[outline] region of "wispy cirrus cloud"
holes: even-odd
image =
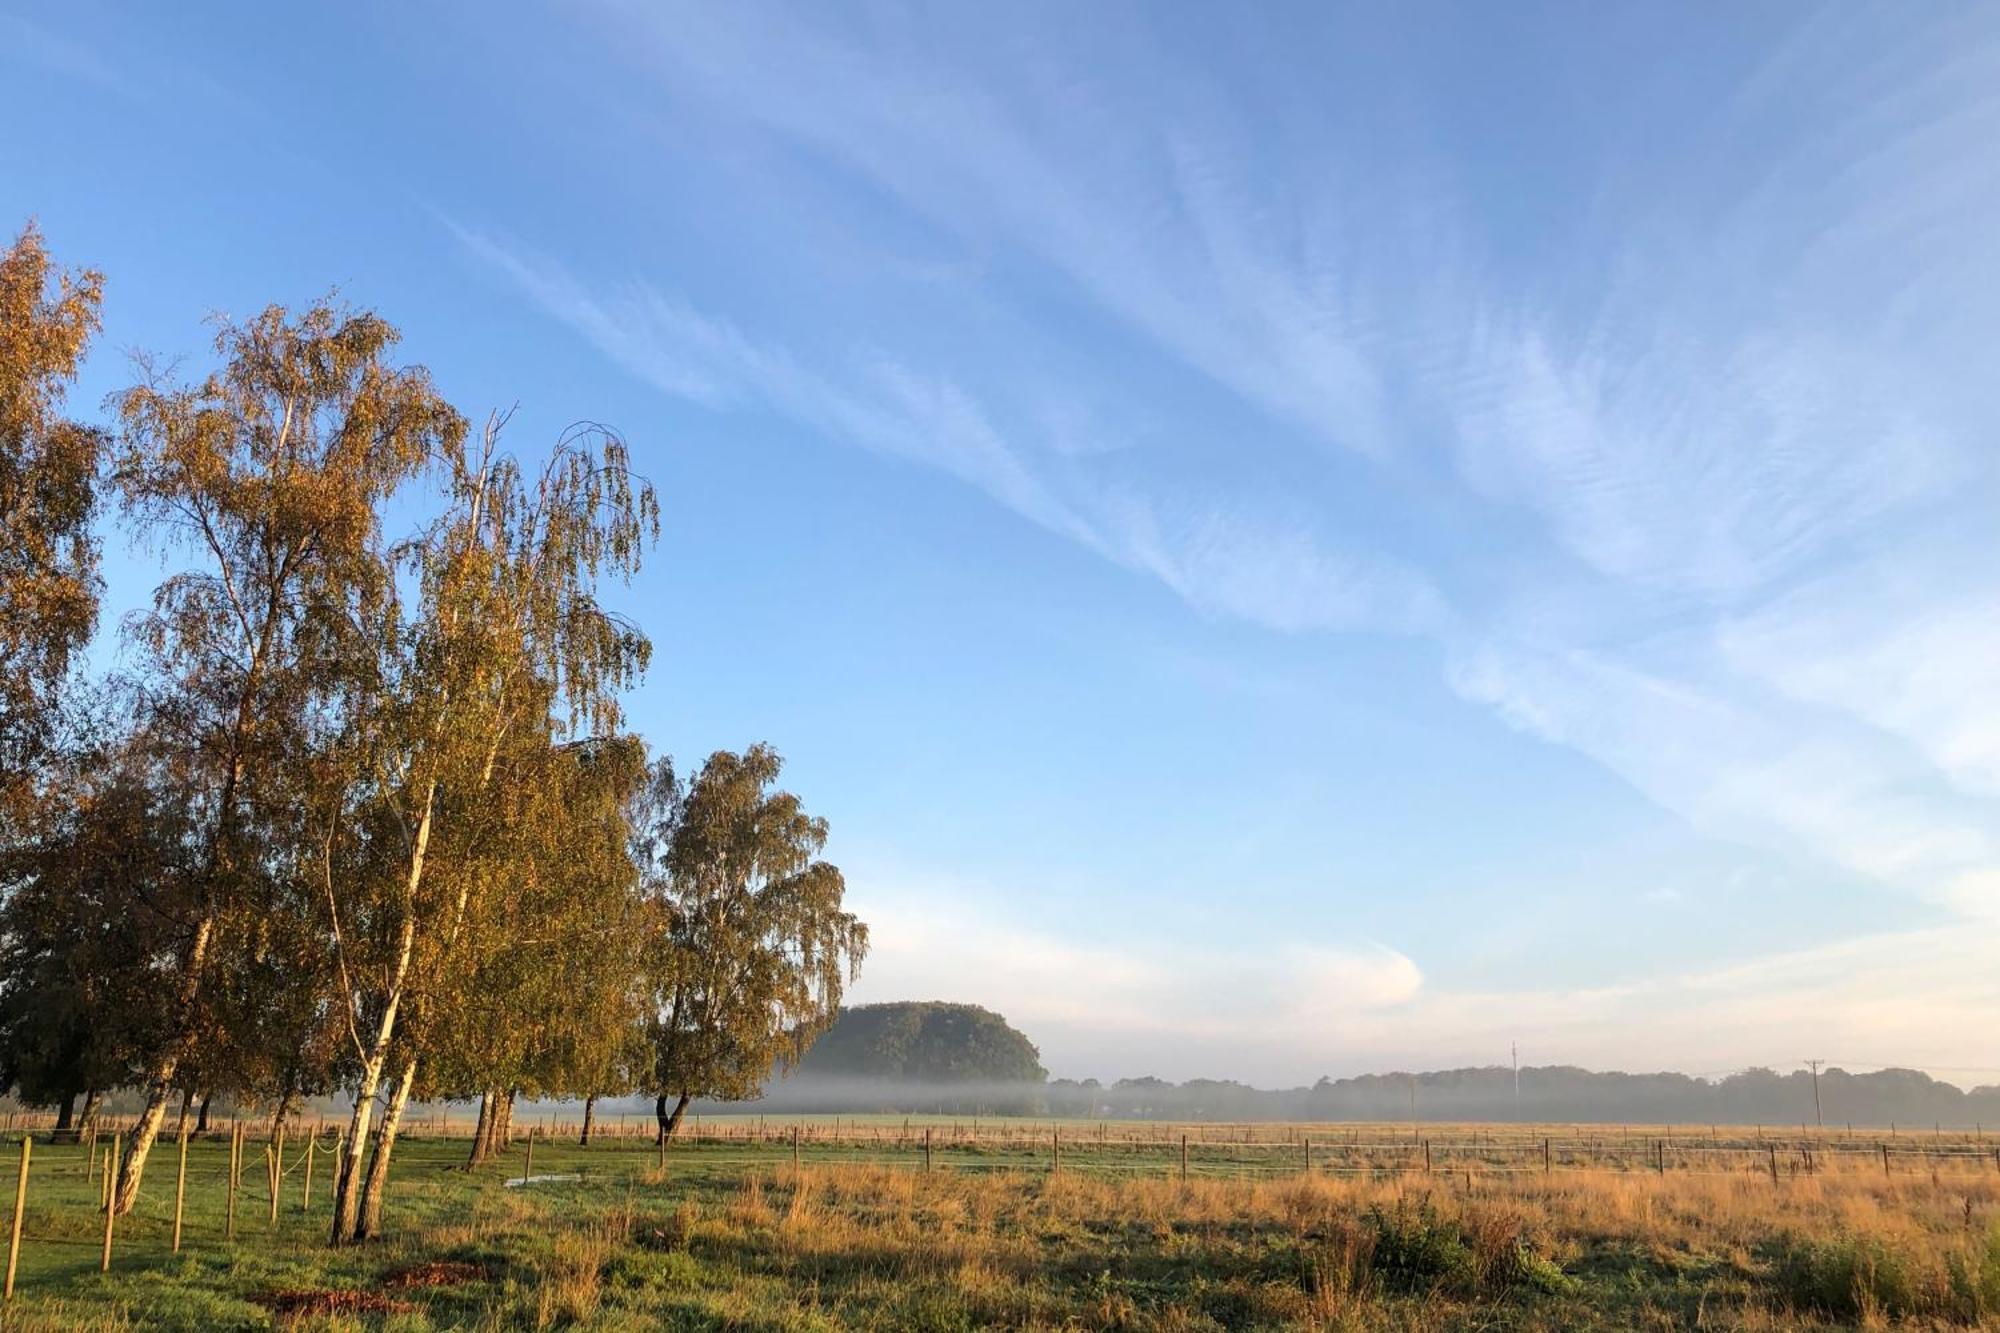
[[[1152,575],[1198,610],[1277,630],[1340,629],[1422,632],[1448,619],[1445,601],[1425,578],[1386,555],[1355,556],[1331,549],[1304,526],[1203,495],[1159,497],[1093,476],[1072,443],[1035,427],[1003,432],[985,404],[960,384],[877,350],[859,350],[836,365],[808,368],[785,348],[759,340],[637,281],[593,291],[560,265],[448,220],[446,224],[467,253],[499,274],[548,314],[573,328],[630,373],[669,394],[719,410],[775,411],[828,437],[929,468],[976,487],[1012,511],[1131,570]]]
[[[1031,50],[1018,61],[991,62],[992,46],[922,42],[919,24],[872,26],[868,40],[817,17],[744,5],[721,14],[608,4],[632,60],[670,88],[806,146],[892,195],[913,213],[976,248],[995,243],[1032,256],[1106,313],[1186,365],[1319,439],[1369,455],[1393,448],[1379,364],[1363,351],[1366,317],[1339,261],[1354,240],[1341,225],[1370,214],[1331,195],[1266,197],[1257,189],[1255,131],[1234,121],[1228,103],[1199,67],[1173,61],[1137,29],[1121,29],[1104,54],[1135,50],[1161,65],[1141,95]],[[1368,202],[1383,236],[1422,220],[1379,216],[1393,201],[1377,193]]]
[[[1072,365],[1023,396],[1002,346],[989,373],[938,350],[960,327],[921,311],[866,350],[836,332],[869,321],[836,309],[821,348],[693,308],[644,281],[590,279],[481,232],[457,229],[468,251],[641,379],[719,411],[773,410],[824,434],[958,478],[1033,522],[1169,587],[1193,609],[1289,633],[1383,631],[1436,637],[1450,689],[1514,728],[1584,755],[1709,838],[1755,844],[1983,919],[2000,892],[2000,731],[1989,720],[2000,578],[1983,519],[2000,510],[1991,440],[2000,402],[1986,359],[2000,332],[2000,234],[1977,220],[1999,212],[2000,29],[1961,15],[1910,24],[1878,12],[1813,21],[1667,148],[1611,140],[1581,205],[1551,208],[1577,239],[1557,260],[1502,261],[1471,186],[1442,168],[1391,179],[1357,147],[1362,129],[1316,121],[1253,134],[1236,101],[1122,14],[1076,50],[941,40],[922,18],[885,12],[864,22],[739,6],[693,23],[615,3],[602,10],[629,66],[655,76],[659,101],[765,135],[818,172],[850,180],[953,255],[1032,273],[1037,291],[1007,313],[1075,354]],[[1701,970],[1629,991],[1424,997],[1427,1032],[1503,1009],[1584,1039],[1672,998],[1709,1024],[1836,1012],[1865,1040],[1863,1005],[1907,984],[1951,989],[1933,1008],[1959,1015],[1991,995],[1962,970],[1925,979],[1916,958],[1940,938],[1911,933],[1891,941],[1896,963],[1838,980],[1850,954],[1774,955],[1793,989],[1767,995]],[[1102,449],[1102,436],[1143,435],[1092,390],[1150,355],[1232,403],[1231,427],[1173,423],[1171,451]],[[1020,403],[1094,400],[1087,443]],[[1102,322],[1116,354],[1064,340],[1083,322]],[[1067,960],[1142,993],[1112,959]],[[1129,78],[1098,77],[1111,52]]]
[[[1453,685],[1529,732],[1584,752],[1705,832],[1770,845],[1903,891],[1949,901],[2000,852],[2000,806],[1995,805],[1990,613],[2000,596],[1994,542],[1976,516],[2000,501],[1987,437],[2000,417],[2000,396],[1973,363],[1997,329],[1991,306],[1939,277],[2000,292],[2000,244],[1958,208],[2000,208],[2000,176],[1975,146],[2000,132],[2000,104],[1975,91],[1972,67],[2000,76],[2000,42],[1949,22],[1871,45],[1847,24],[1810,28],[1743,91],[1716,132],[1744,142],[1784,142],[1773,119],[1816,116],[1816,133],[1751,171],[1727,158],[1668,167],[1613,213],[1630,219],[1628,243],[1607,262],[1617,279],[1580,311],[1533,310],[1480,324],[1459,380],[1441,385],[1456,424],[1458,473],[1491,502],[1535,512],[1558,557],[1537,567],[1537,588],[1519,604],[1494,609],[1489,634],[1454,651]]]

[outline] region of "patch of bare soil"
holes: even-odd
[[[385,1289],[404,1290],[453,1286],[485,1280],[491,1275],[485,1266],[470,1262],[441,1260],[422,1263],[389,1274],[381,1284]]]
[[[267,1293],[256,1298],[257,1302],[283,1317],[342,1314],[405,1313],[417,1308],[409,1302],[392,1299],[374,1292],[348,1289],[313,1290],[289,1289]]]

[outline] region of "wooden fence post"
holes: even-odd
[[[188,1145],[188,1128],[183,1122],[178,1137],[178,1162],[172,1238],[172,1251],[177,1254],[181,1248]]]
[[[1656,1140],[1656,1173],[1663,1175],[1665,1170],[1664,1159],[1664,1140]]]
[[[1885,1179],[1889,1177],[1891,1173],[1890,1167],[1889,1148],[1885,1142],[1880,1144],[1881,1158]]]
[[[1311,1148],[1311,1141],[1310,1136],[1303,1136],[1302,1141],[1302,1167],[1305,1173],[1310,1174],[1312,1169]]]
[[[236,1199],[238,1184],[238,1166],[241,1150],[241,1125],[234,1125],[232,1129],[226,1184],[227,1190],[226,1239],[233,1241],[235,1237]]]
[[[1061,1169],[1061,1150],[1060,1127],[1053,1129],[1052,1136],[1053,1155],[1052,1160],[1052,1174],[1060,1175]]]
[[[21,1157],[17,1179],[9,1243],[3,1300],[12,1300],[26,1201],[32,1142],[32,1136],[24,1133],[21,1144]]]
[[[525,1157],[522,1183],[524,1188],[528,1185],[532,1178],[533,1157],[537,1126],[530,1124],[526,1138]]]
[[[308,1141],[303,1173],[301,1211],[309,1212],[318,1129],[316,1125]]]
[[[1432,1155],[1431,1142],[1427,1137],[1423,1142],[1424,1167],[1427,1174],[1433,1170],[1432,1161]]]
[[[932,1127],[926,1125],[924,1137],[924,1169],[927,1174],[932,1169]],[[1996,1155],[2000,1155],[2000,1150],[1996,1150]]]
[[[792,1142],[792,1162],[795,1174],[801,1171],[800,1137],[800,1128],[796,1123],[793,1127]]]
[[[1779,1175],[1777,1163],[1775,1145],[1767,1145],[1770,1175],[1774,1184],[1779,1183]]]
[[[1185,1183],[1188,1177],[1188,1136],[1183,1132],[1180,1142],[1180,1180]]]
[[[107,1200],[100,1271],[108,1274],[111,1261],[116,1210],[115,1194]],[[120,1151],[120,1136],[114,1133],[107,1157],[107,1182],[114,1182],[118,1171]]]

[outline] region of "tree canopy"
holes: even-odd
[[[52,262],[40,232],[31,223],[0,256],[0,785],[0,801],[17,802],[28,793],[23,781],[37,761],[54,726],[59,689],[69,674],[72,658],[90,638],[97,617],[99,551],[92,521],[97,505],[97,475],[106,437],[102,429],[65,417],[62,403],[98,328],[103,276],[92,270],[65,271]]]
[[[332,298],[216,326],[213,366],[189,379],[142,368],[102,426],[69,421],[59,408],[96,328],[100,278],[56,268],[32,227],[0,259],[0,741],[8,787],[0,811],[0,1090],[68,1113],[116,1087],[138,1088],[144,1105],[111,1196],[114,1212],[132,1208],[169,1105],[229,1095],[281,1122],[302,1097],[343,1091],[353,1106],[333,1185],[333,1242],[374,1235],[399,1126],[413,1096],[480,1097],[481,1152],[504,1140],[517,1095],[744,1094],[798,1059],[831,1018],[866,948],[867,929],[843,908],[844,877],[822,854],[830,830],[775,783],[781,763],[766,745],[712,755],[686,784],[627,727],[622,700],[647,669],[650,638],[605,601],[657,541],[660,506],[623,436],[591,423],[518,454],[501,413],[475,433],[419,365],[398,362],[396,328]],[[74,660],[97,624],[95,512],[105,490],[131,534],[167,566],[147,606],[126,619],[127,670],[82,682]]]
[[[922,1083],[1040,1083],[1046,1077],[1035,1044],[998,1014],[973,1004],[905,1001],[846,1007],[800,1064],[801,1076],[885,1079]]]
[[[648,969],[657,986],[653,1004],[654,1084],[663,1136],[673,1133],[689,1101],[696,1097],[739,1098],[755,1095],[772,1069],[792,1066],[837,1014],[841,995],[868,948],[867,928],[843,908],[844,880],[837,868],[817,857],[828,836],[825,820],[806,815],[797,796],[774,788],[783,762],[772,748],[759,744],[740,754],[719,750],[684,786],[667,762],[656,767],[644,803],[640,836],[649,914]]]

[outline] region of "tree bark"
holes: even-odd
[[[395,1141],[411,1092],[417,1065],[413,1057],[405,1061],[378,1129],[371,1153],[359,1210],[359,1219],[354,1234],[355,1240],[364,1240],[380,1234],[381,1209]]]
[[[192,1105],[194,1098],[194,1092],[191,1087],[183,1090],[183,1094],[179,1114],[176,1133],[177,1138],[185,1134],[192,1111]]]
[[[72,1137],[74,1129],[74,1118],[76,1095],[72,1093],[65,1096],[58,1105],[57,1118],[54,1130],[54,1141],[66,1142]]]
[[[189,1015],[193,1011],[214,928],[215,918],[211,913],[199,921],[182,964],[182,979],[176,993],[178,1034],[148,1070],[145,1105],[133,1129],[114,1192],[111,1211],[122,1216],[135,1204],[149,1152],[157,1137],[180,1063],[192,1046],[195,1035]]]
[[[415,936],[415,919],[406,911],[401,928],[396,962],[387,992],[388,998],[369,1048],[364,1054],[347,1139],[349,1149],[336,1176],[330,1242],[337,1246],[359,1238],[356,1230],[359,1216],[362,1147],[369,1139],[375,1100],[379,1093],[391,1051],[403,990],[413,960]],[[409,883],[413,891],[420,875],[430,831],[429,808],[418,828]]]
[[[195,1131],[196,1135],[203,1135],[209,1132],[210,1115],[213,1101],[213,1091],[203,1094],[199,1103]]]
[[[589,1147],[594,1126],[594,1115],[597,1098],[595,1094],[586,1096],[580,1139],[580,1146]]]
[[[336,1178],[330,1241],[337,1246],[357,1238],[360,1174],[358,1166],[363,1144],[368,1141],[373,1107],[389,1057],[400,1006],[413,963],[416,929],[415,902],[426,864],[435,811],[436,780],[426,790],[422,812],[415,829],[404,886],[403,912],[395,961],[388,978],[385,1003],[376,1034],[361,1059],[361,1073],[347,1139],[350,1147]]]
[[[274,1140],[297,1106],[297,1094],[289,1085],[282,1093],[275,1109],[269,1134]]]
[[[489,1090],[481,1093],[479,1113],[468,1161],[468,1168],[483,1164],[491,1156],[491,1131],[495,1098],[493,1092]]]
[[[350,1148],[342,1159],[335,1178],[330,1241],[337,1246],[357,1239],[363,1145],[369,1143],[374,1111],[388,1060],[399,995],[393,995],[381,1018],[376,1036],[362,1062],[346,1141]],[[406,931],[405,952],[409,946]]]
[[[671,1113],[664,1122],[662,1134],[664,1139],[672,1137],[679,1128],[686,1110],[691,1100],[691,1093],[681,1092]],[[660,1102],[664,1104],[664,1096]]]
[[[89,1089],[85,1092],[81,1111],[76,1124],[76,1130],[79,1137],[91,1132],[95,1125],[101,1100],[101,1093],[95,1089]]]

